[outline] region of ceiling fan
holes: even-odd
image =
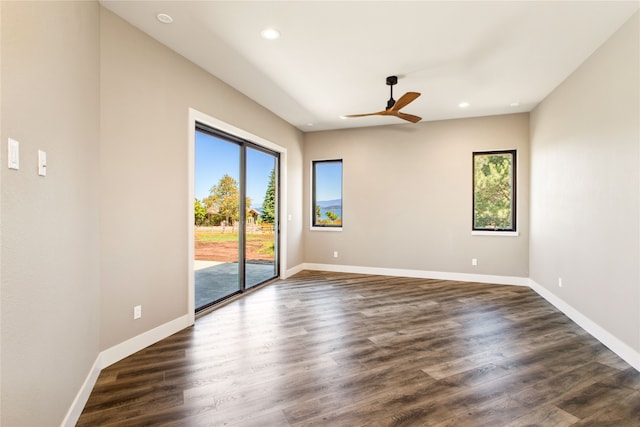
[[[420,96],[421,94],[417,92],[408,92],[401,96],[397,101],[393,99],[393,86],[397,84],[398,76],[390,76],[386,78],[386,84],[390,86],[390,99],[387,101],[387,105],[385,110],[372,113],[345,115],[344,117],[350,118],[376,115],[391,116],[395,116],[413,123],[419,122],[422,118],[417,116],[400,112],[399,110],[406,106]]]

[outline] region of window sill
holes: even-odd
[[[343,230],[342,227],[317,227],[311,226],[310,229],[312,231],[325,231],[340,232]]]
[[[511,237],[515,237],[519,236],[519,232],[517,231],[485,231],[475,230],[471,232],[472,235],[483,236],[492,236]]]

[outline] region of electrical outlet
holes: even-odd
[[[477,266],[478,262],[476,258],[473,258],[471,262],[472,266]]]
[[[333,252],[333,257],[336,258],[338,258],[338,252],[336,251]]]
[[[136,305],[138,306],[134,306],[134,312],[133,316],[134,320],[138,319],[142,317],[142,309],[141,305]]]

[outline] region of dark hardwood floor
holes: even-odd
[[[640,374],[528,288],[434,280],[304,271],[286,280],[276,281],[197,320],[196,324],[109,367],[102,371],[77,425],[82,426],[132,426],[155,425],[182,426],[616,426],[640,426]]]

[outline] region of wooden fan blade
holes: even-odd
[[[353,118],[371,116],[378,115],[389,116],[393,116],[415,123],[419,122],[422,118],[417,116],[396,111],[389,109],[391,110],[386,110],[373,113],[357,114],[352,115],[348,115],[342,116],[348,118]]]
[[[417,116],[400,112],[397,112],[396,116],[402,119],[415,123],[416,123],[423,119],[422,118]]]
[[[387,111],[380,111],[378,112],[361,114],[345,115],[341,117],[352,118],[361,117],[377,115],[387,115]]]
[[[407,92],[396,101],[396,102],[390,110],[393,111],[398,111],[407,105],[412,102],[422,94],[415,92]]]

